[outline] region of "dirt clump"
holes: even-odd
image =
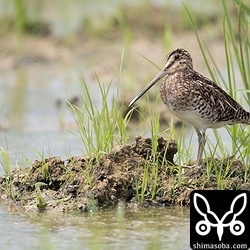
[[[174,156],[177,152],[176,142],[162,137],[157,138],[156,148],[152,150],[152,139],[138,136],[133,144],[117,146],[108,154],[103,155],[100,159],[94,157],[90,158],[85,156],[76,156],[63,161],[60,157],[50,157],[41,161],[35,160],[31,167],[23,168],[17,167],[10,175],[6,175],[0,178],[0,198],[3,200],[12,200],[22,208],[28,210],[32,209],[62,211],[87,211],[117,207],[122,201],[128,209],[137,209],[141,206],[163,206],[172,204],[183,205],[189,205],[189,196],[191,191],[195,189],[218,189],[218,171],[222,171],[224,179],[219,184],[228,189],[233,189],[240,188],[250,190],[250,187],[245,180],[245,169],[242,163],[236,160],[229,158],[223,161],[219,160],[215,161],[216,165],[208,174],[206,164],[209,160],[204,161],[203,166],[199,169],[178,167],[174,165]]]

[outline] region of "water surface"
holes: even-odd
[[[51,213],[19,212],[7,211],[8,207],[0,204],[0,224],[5,226],[0,226],[0,241],[1,249],[10,249],[14,250],[25,249],[103,249],[134,249],[138,250],[151,249],[171,249],[175,250],[179,249],[184,250],[189,249],[189,209],[176,207],[154,208],[138,211],[126,211],[121,207],[114,211],[95,212],[80,214],[61,214]]]

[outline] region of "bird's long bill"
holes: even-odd
[[[167,75],[166,69],[164,67],[164,69],[160,71],[158,75],[141,91],[129,104],[128,106],[130,107],[140,98],[152,87],[161,79],[165,76]]]

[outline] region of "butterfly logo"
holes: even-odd
[[[196,210],[203,218],[203,219],[196,223],[195,229],[198,234],[202,236],[208,235],[212,227],[217,228],[217,234],[220,242],[221,242],[225,227],[229,227],[231,233],[236,236],[243,234],[245,230],[245,226],[243,222],[236,218],[243,212],[246,207],[247,203],[247,197],[246,193],[240,194],[234,198],[231,204],[230,209],[223,215],[220,220],[217,215],[212,211],[211,212],[210,206],[206,198],[202,195],[198,193],[194,193],[193,203]],[[243,200],[243,205],[239,206],[242,202]],[[201,206],[199,208],[198,202]],[[225,223],[229,220],[230,222]]]

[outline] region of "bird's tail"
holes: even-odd
[[[236,113],[235,121],[234,119],[233,125],[234,124],[238,124],[238,123],[250,125],[250,112],[245,111],[247,110],[242,109],[240,110]]]
[[[243,123],[246,124],[250,125],[250,112],[247,112],[247,117],[246,122]]]
[[[243,124],[250,125],[250,112],[248,112],[242,108],[243,109],[240,109],[236,112],[234,113],[234,117],[232,117],[232,119],[227,123],[228,125]]]

